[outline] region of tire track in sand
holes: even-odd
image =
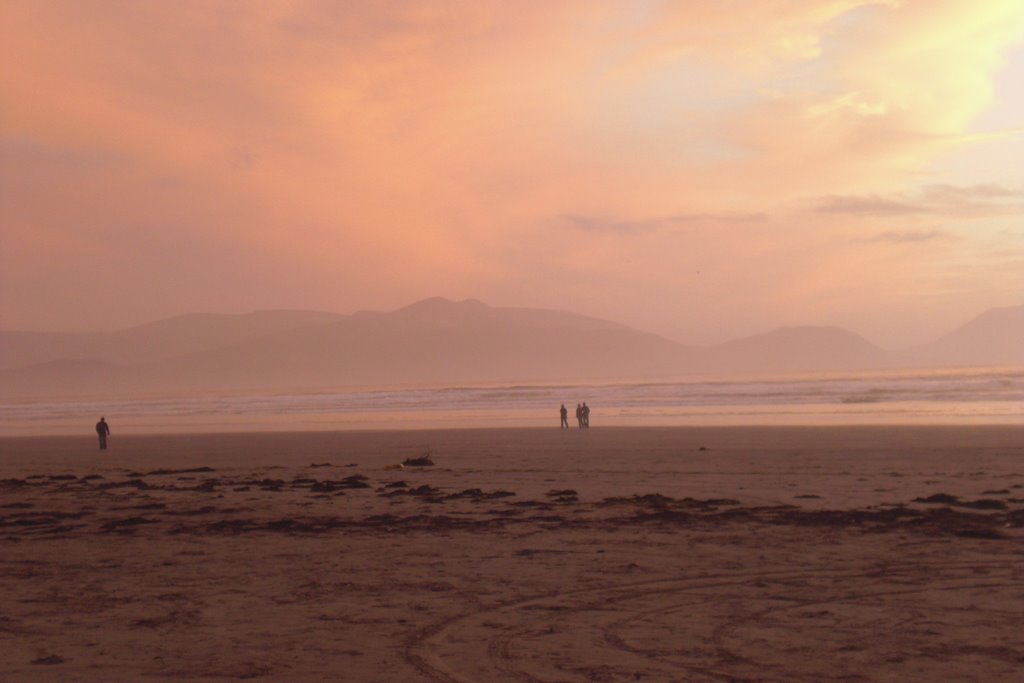
[[[540,594],[457,615],[423,628],[407,641],[403,654],[407,663],[430,680],[440,683],[487,683],[503,681],[541,682],[552,678],[537,674],[537,662],[544,663],[545,651],[536,647],[538,639],[549,638],[548,648],[561,645],[546,657],[550,670],[564,676],[575,674],[578,680],[624,680],[630,671],[645,677],[686,673],[708,680],[747,680],[741,670],[754,668],[774,676],[800,681],[803,673],[775,671],[772,666],[746,657],[727,641],[742,626],[785,611],[882,596],[900,596],[929,591],[1021,586],[1021,581],[982,581],[977,570],[1010,570],[1009,563],[921,562],[887,566],[881,573],[877,566],[826,570],[784,570],[656,579]],[[706,662],[687,661],[682,653],[663,647],[649,647],[629,642],[619,631],[633,623],[728,600],[718,591],[725,589],[748,589],[763,605],[732,616],[720,618],[707,635]],[[801,599],[790,594],[814,583],[834,585],[856,579],[862,581],[857,590],[836,592],[825,598]],[[929,586],[883,587],[886,583],[925,576]],[[579,641],[562,637],[567,633],[584,634],[586,656],[570,657]],[[593,662],[595,644],[602,658],[611,662],[602,666]],[[651,610],[644,603],[653,600],[659,604]],[[764,607],[764,600],[782,602]]]

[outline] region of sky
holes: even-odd
[[[0,329],[110,330],[187,312],[243,312],[260,309],[388,310],[431,296],[480,299],[493,305],[557,308],[607,318],[686,343],[709,344],[786,325],[839,325],[891,349],[929,341],[991,307],[1024,304],[1024,71],[1024,4],[1018,0],[657,0],[433,1],[0,0]]]

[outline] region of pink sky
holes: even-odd
[[[474,297],[492,304],[562,308],[612,319],[685,342],[709,343],[786,324],[840,324],[888,347],[924,341],[992,306],[1024,304],[1024,19],[1021,0],[795,0],[364,2],[152,2],[0,0],[0,327],[11,329],[110,329],[186,312],[294,308],[340,311],[394,308],[427,296]]]

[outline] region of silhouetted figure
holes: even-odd
[[[561,417],[560,428],[563,429],[568,429],[569,427],[568,421],[567,417],[568,413],[566,406],[562,403],[560,410],[560,419]]]
[[[582,405],[582,426],[585,428],[589,428],[589,423],[590,409],[585,402]]]
[[[96,425],[96,430],[99,440],[99,446],[100,450],[106,450],[107,446],[107,437],[110,433],[109,425],[105,422],[105,417],[101,417],[100,421]]]
[[[583,412],[581,404],[578,403],[576,409],[576,417],[578,424],[578,428],[583,429]]]

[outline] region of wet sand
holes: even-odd
[[[111,436],[110,451],[98,452],[93,438],[0,438],[0,681],[220,680],[471,681],[1019,681],[1024,668],[1024,427],[594,428],[584,432],[534,429],[161,436]],[[430,450],[434,466],[386,469]]]

